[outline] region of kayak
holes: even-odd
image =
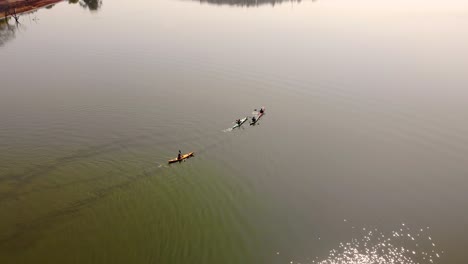
[[[240,119],[240,124],[237,124],[237,123],[230,129],[234,129],[239,127],[240,128],[248,119],[248,117],[244,117],[246,118]]]
[[[194,152],[192,152],[185,154],[181,155],[181,158],[179,159],[175,158],[168,161],[169,164],[177,162],[180,162],[184,160],[194,156]]]
[[[254,122],[250,122],[250,125],[255,125],[259,120],[265,113],[265,107],[260,108],[263,110],[263,113],[258,112],[258,114],[255,121]]]

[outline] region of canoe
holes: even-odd
[[[192,152],[185,154],[181,155],[181,159],[179,159],[175,158],[168,161],[169,164],[177,162],[180,162],[193,156],[194,156],[194,152]]]
[[[265,113],[265,107],[260,108],[263,109],[263,113],[258,112],[258,114],[256,118],[255,122],[250,122],[250,125],[255,125]]]
[[[242,122],[239,124],[236,123],[232,128],[233,129],[240,127],[248,120],[248,117],[246,117],[240,120]]]

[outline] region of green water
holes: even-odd
[[[462,1],[300,1],[247,1],[107,0],[99,1],[67,1],[21,16],[19,25],[10,20],[0,25],[0,263],[377,263],[364,259],[383,259],[411,263],[463,263],[468,242],[467,180],[468,134],[466,103],[468,96],[467,88],[468,5]],[[254,115],[253,110],[265,105],[267,111],[257,125],[226,132],[236,119]],[[181,164],[167,165],[167,160],[176,157],[178,150],[196,155]],[[339,262],[343,253],[355,258]]]
[[[251,246],[257,242],[251,235],[257,233],[242,214],[255,214],[255,206],[248,202],[250,198],[236,189],[240,187],[234,180],[223,178],[221,173],[209,169],[202,165],[198,165],[206,168],[179,168],[177,172],[162,172],[155,169],[135,174],[136,170],[125,172],[93,172],[95,179],[83,179],[83,183],[63,184],[49,188],[47,195],[43,192],[24,196],[35,200],[34,204],[41,205],[42,211],[26,212],[23,216],[28,222],[9,237],[9,244],[4,248],[17,253],[11,262],[35,262],[38,256],[52,262],[68,261],[78,263],[93,261],[119,263],[137,262],[148,263],[160,262],[171,263],[200,262],[220,262],[237,263],[246,258],[255,259]],[[194,169],[201,172],[197,179],[179,177],[188,174]],[[199,186],[198,182],[209,182],[209,185]],[[21,205],[25,207],[24,203],[16,202],[15,206]],[[223,260],[227,256],[233,256],[228,261]],[[89,173],[84,169],[77,174]],[[27,207],[35,207],[30,202]]]

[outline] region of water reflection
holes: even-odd
[[[89,8],[87,9],[92,10],[94,11],[99,9],[102,5],[102,0],[69,0],[69,3],[75,4],[77,3],[84,8]]]
[[[17,16],[18,22],[17,20],[16,24],[12,17],[4,18],[0,18],[0,47],[5,45],[9,41],[15,38],[16,32],[20,26],[24,26],[20,19],[24,14],[28,14],[35,13],[36,10],[33,11],[27,11],[23,13],[18,13],[18,18]],[[102,0],[69,0],[68,2],[72,4],[78,4],[83,7],[93,11],[97,11],[102,5]],[[5,11],[10,7],[5,5],[1,7],[0,13],[6,13]],[[44,6],[41,8],[49,9],[54,8],[55,4]],[[20,6],[27,10],[33,8],[34,5],[28,8],[22,5]],[[36,17],[32,19],[36,22]]]
[[[9,21],[12,18],[7,18],[5,19],[0,19],[0,46],[3,46],[7,42],[15,37],[17,26],[13,25],[10,24]]]
[[[220,5],[229,5],[234,6],[249,7],[253,7],[262,5],[269,4],[273,6],[277,4],[281,4],[287,2],[295,3],[299,3],[302,1],[300,0],[197,0],[201,3],[206,3]],[[310,0],[313,1],[317,1],[315,0]]]

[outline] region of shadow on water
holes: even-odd
[[[205,3],[219,5],[226,5],[244,7],[255,7],[268,4],[272,6],[289,2],[292,3],[301,3],[302,0],[196,0],[194,1],[199,1],[201,3]],[[317,0],[312,0],[310,1],[314,2]]]

